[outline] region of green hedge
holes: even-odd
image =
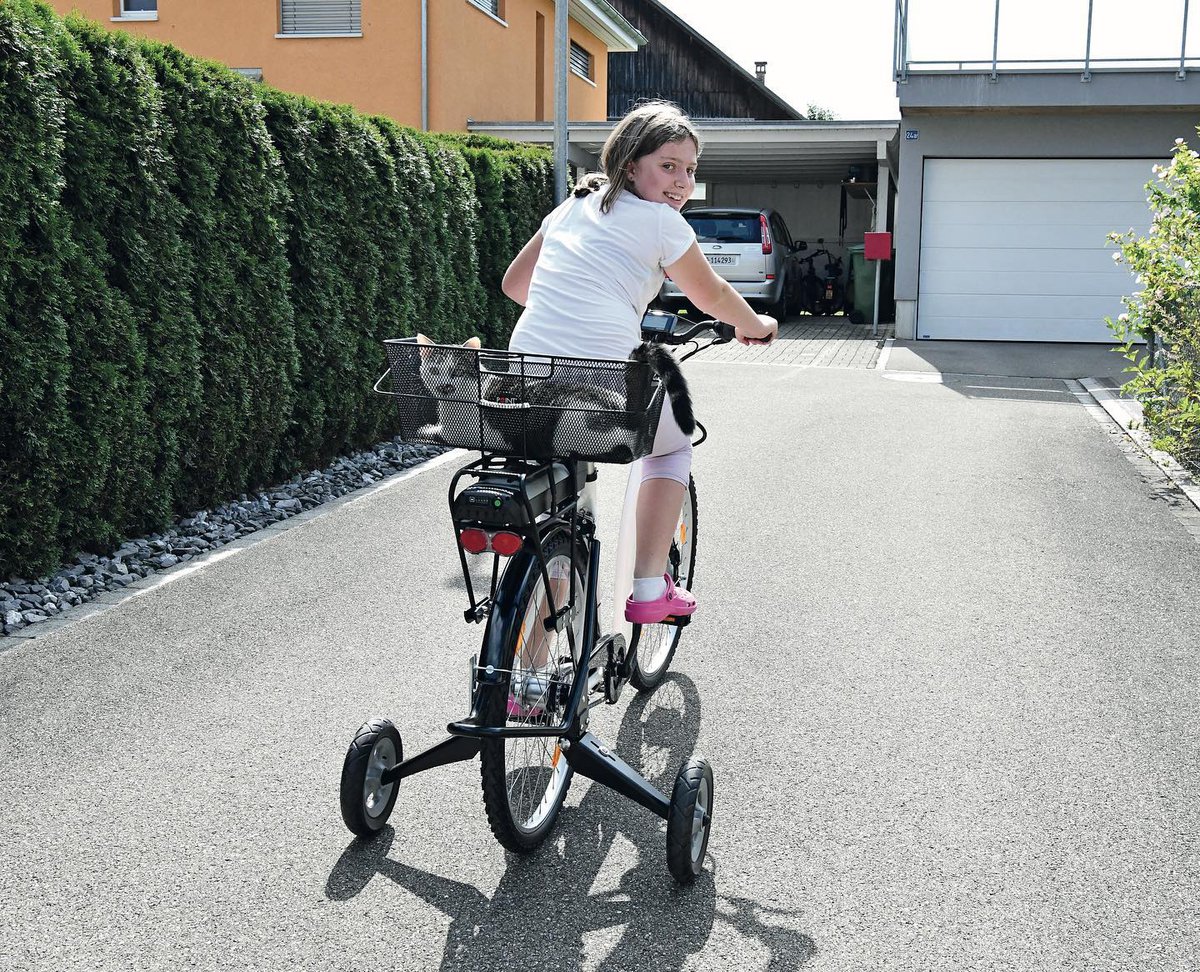
[[[254,84],[216,64],[73,17],[62,20],[38,0],[0,0],[0,342],[0,575],[42,573],[79,549],[103,551],[121,538],[161,528],[175,515],[213,505],[395,434],[392,411],[369,389],[384,366],[380,340],[421,330],[442,341],[461,341],[473,333],[502,346],[519,311],[498,290],[504,269],[552,205],[552,164],[546,151],[477,136],[421,134],[391,122]]]

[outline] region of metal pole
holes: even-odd
[[[894,27],[893,60],[893,77],[894,81],[899,81],[899,70],[900,33],[902,18],[902,0],[896,0]]]
[[[421,125],[422,131],[429,131],[429,89],[428,66],[428,0],[422,0],[420,9],[421,65]]]
[[[1085,68],[1081,81],[1086,82],[1091,81],[1090,62],[1090,54],[1092,39],[1093,13],[1093,8],[1094,0],[1089,0],[1088,7],[1087,35],[1086,39]]]
[[[900,28],[900,69],[902,73],[901,79],[902,83],[907,83],[908,77],[907,36],[907,22],[908,0],[903,0],[903,7]]]
[[[877,149],[877,202],[873,229],[877,232],[890,230],[888,219],[888,211],[891,186],[891,180],[886,151],[886,144],[878,144]],[[877,337],[880,315],[881,281],[884,261],[875,261],[874,296],[872,323],[872,337]]]
[[[997,68],[998,48],[998,33],[1000,9],[1000,0],[995,0],[994,36],[993,53],[992,71],[990,80],[994,82],[998,80]]]
[[[568,135],[568,83],[569,33],[568,0],[555,0],[555,52],[554,61],[555,81],[554,161],[555,181],[555,205],[561,202],[566,198]]]
[[[1186,53],[1188,13],[1189,4],[1188,0],[1184,0],[1181,52],[1179,70],[1177,74],[1177,80],[1183,80],[1186,78]]]

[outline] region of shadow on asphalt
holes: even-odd
[[[664,825],[634,803],[599,785],[591,786],[577,807],[564,807],[551,840],[529,856],[507,855],[507,868],[490,898],[471,884],[436,875],[388,858],[395,831],[387,826],[374,841],[352,841],[329,874],[325,895],[334,900],[350,900],[378,875],[389,879],[444,913],[450,919],[441,972],[462,972],[513,965],[524,970],[552,970],[648,968],[676,972],[707,943],[716,921],[725,922],[767,954],[762,968],[775,972],[798,969],[817,953],[813,939],[794,928],[800,916],[719,890],[719,864],[710,853],[706,870],[689,889],[677,886],[666,871]],[[678,768],[694,749],[700,726],[700,700],[692,681],[674,672],[652,693],[631,699],[618,733],[616,751],[659,788],[670,794]],[[636,862],[613,880],[618,866],[636,857]],[[604,867],[611,854],[617,858],[617,867]],[[715,820],[720,822],[719,788]]]
[[[967,398],[981,400],[1018,401],[1068,405],[1072,407],[1079,407],[1079,402],[1060,379],[1050,379],[973,375],[941,375],[933,373],[884,371],[881,376],[886,380],[902,383],[938,384]]]

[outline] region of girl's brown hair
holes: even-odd
[[[695,143],[698,155],[701,148],[699,136],[687,116],[673,103],[662,101],[651,101],[637,105],[624,116],[607,138],[601,153],[602,172],[585,175],[575,186],[574,196],[584,196],[607,185],[600,207],[602,212],[609,212],[618,194],[628,188],[628,164],[656,151],[665,144],[691,139]]]

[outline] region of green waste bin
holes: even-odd
[[[846,246],[850,267],[850,279],[846,313],[854,316],[856,323],[873,322],[875,294],[875,276],[879,269],[881,261],[867,260],[864,255],[865,247],[863,243]],[[891,261],[883,261],[885,265],[880,294],[880,321],[891,320],[893,313],[891,297]]]
[[[877,270],[876,261],[867,261],[864,254],[865,248],[864,243],[846,246],[850,264],[850,290],[847,313],[855,312],[863,323],[873,320],[875,275]]]

